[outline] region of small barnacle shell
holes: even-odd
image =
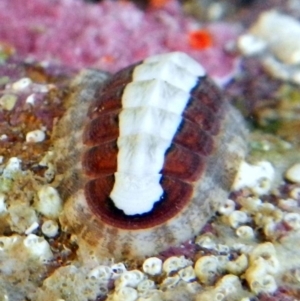
[[[138,297],[138,293],[134,288],[130,287],[121,287],[121,288],[115,291],[113,295],[113,301],[136,301]]]
[[[21,171],[21,163],[22,161],[16,157],[13,157],[9,159],[3,171],[2,176],[5,178],[13,178],[16,173],[16,172]]]
[[[35,143],[41,142],[45,140],[46,135],[44,131],[40,130],[35,130],[28,132],[26,135],[26,142]]]
[[[212,234],[208,233],[200,235],[196,238],[195,243],[196,244],[203,248],[210,249],[216,249],[216,243],[213,238],[215,237]]]
[[[239,210],[236,210],[229,214],[228,218],[228,222],[231,227],[236,228],[241,224],[242,224],[246,223],[249,219],[248,215],[243,211]]]
[[[154,289],[151,289],[146,291],[140,292],[139,293],[139,299],[138,297],[137,301],[162,301],[166,299],[163,299],[162,294],[163,294],[162,291]]]
[[[13,235],[8,237],[4,236],[1,236],[0,239],[0,251],[6,252],[7,251],[8,251],[20,241],[20,237],[17,235]]]
[[[253,213],[259,210],[260,206],[262,203],[261,199],[260,199],[256,197],[245,197],[247,198],[243,198],[238,202],[241,204],[242,208],[242,210],[248,213]]]
[[[113,264],[111,267],[112,273],[113,271],[113,276],[111,276],[115,279],[119,277],[124,273],[127,271],[127,270],[124,264],[120,262],[120,263]]]
[[[187,266],[191,265],[192,263],[191,261],[187,259],[183,256],[178,257],[176,256],[171,256],[164,261],[163,266],[163,270],[167,275],[174,271],[176,271]]]
[[[62,201],[58,192],[56,189],[50,186],[44,186],[38,190],[38,200],[36,205],[36,209],[45,216],[51,218],[57,218],[59,215],[62,209]]]
[[[269,270],[268,263],[261,257],[253,261],[245,273],[245,278],[247,281],[250,287],[251,291],[252,291],[257,294],[262,293],[273,293],[277,290],[277,285],[275,280],[273,276],[267,273],[268,268]]]
[[[241,238],[243,239],[250,240],[254,238],[254,232],[252,227],[244,225],[245,226],[241,226],[236,229],[236,235]]]
[[[194,269],[197,277],[201,283],[208,284],[212,282],[217,274],[219,273],[219,262],[217,257],[212,255],[208,256],[205,256],[201,257],[196,261]]]
[[[223,215],[228,215],[232,213],[235,209],[235,202],[233,200],[229,199],[227,199],[225,203],[221,205],[218,209],[218,212]]]
[[[300,183],[300,163],[297,163],[292,166],[287,170],[285,175],[286,179],[294,183]]]
[[[262,258],[264,261],[264,265],[267,273],[276,274],[279,270],[279,260],[277,259],[276,252],[275,248],[273,244],[269,242],[268,242],[263,243],[258,245],[251,251],[249,259],[250,261],[250,265],[252,265],[258,259]]]
[[[61,196],[66,201],[64,211],[60,218],[63,230],[77,235],[79,249],[92,250],[95,255],[101,257],[113,257],[119,260],[126,258],[145,258],[188,240],[197,235],[208,220],[227,198],[238,167],[246,152],[247,144],[246,139],[247,133],[242,117],[224,98],[223,94],[207,76],[202,66],[182,52],[173,52],[154,56],[123,69],[111,76],[95,70],[85,70],[72,82],[67,104],[68,110],[56,127],[53,135],[55,158],[56,175],[62,178],[58,188]]]
[[[112,275],[112,269],[108,266],[101,265],[92,269],[88,274],[88,278],[92,280],[97,280],[99,279],[105,281],[110,279]]]
[[[166,277],[162,282],[160,286],[161,289],[168,288],[166,289],[170,289],[176,287],[176,286],[180,280],[181,279],[179,275],[177,275],[170,277]]]
[[[39,237],[34,234],[30,234],[24,239],[23,243],[26,249],[32,256],[37,258],[42,261],[46,261],[52,259],[53,255],[50,246],[46,240],[42,237]]]
[[[221,292],[217,291],[218,290],[211,288],[213,289],[210,289],[203,291],[198,294],[197,293],[196,301],[222,301],[225,299],[225,295]]]
[[[300,214],[295,212],[290,212],[292,213],[285,213],[283,219],[284,222],[293,230],[299,230],[300,228]]]
[[[195,272],[192,266],[188,266],[188,267],[181,269],[178,273],[179,276],[183,281],[188,282],[195,280],[196,276]]]
[[[297,200],[299,192],[296,192],[297,196],[296,198],[280,199],[278,202],[278,207],[284,210],[286,210],[288,211],[298,207],[298,203]]]
[[[42,225],[41,229],[43,234],[47,236],[48,237],[55,237],[58,233],[59,227],[57,222],[53,220],[46,220]]]
[[[118,288],[126,286],[136,288],[140,282],[144,280],[145,278],[145,276],[141,271],[137,270],[130,270],[132,271],[127,271],[121,274],[119,278],[115,281],[115,286]]]
[[[227,296],[233,294],[242,289],[241,283],[239,279],[236,275],[232,275],[230,274],[222,277],[216,284],[216,290],[224,294],[224,296]]]
[[[300,187],[296,187],[292,189],[289,194],[291,198],[293,198],[295,200],[299,200],[300,198]]]
[[[22,78],[12,84],[12,86],[11,86],[13,90],[17,91],[21,91],[26,89],[27,88],[32,84],[32,80],[29,78],[25,77],[23,78]]]
[[[156,288],[155,282],[149,279],[145,279],[143,280],[137,285],[137,289],[139,292],[148,291]]]
[[[283,216],[283,212],[272,204],[268,203],[264,203],[260,205],[259,210],[254,216],[254,220],[257,225],[259,226],[263,226],[270,223],[279,222],[282,220]]]
[[[234,261],[228,261],[225,268],[226,268],[226,270],[232,274],[236,275],[240,275],[241,274],[247,269],[248,265],[248,259],[246,255],[244,254],[239,255]]]
[[[150,257],[145,260],[143,264],[143,271],[148,274],[154,276],[152,275],[157,275],[161,273],[162,271],[162,260],[156,257]]]

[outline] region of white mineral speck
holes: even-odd
[[[21,79],[12,84],[12,89],[16,91],[20,91],[25,89],[30,86],[32,82],[30,78],[28,78],[24,77],[26,78],[21,78]]]
[[[34,105],[35,101],[35,94],[30,94],[26,99],[26,103],[33,105]]]
[[[41,130],[35,130],[28,132],[26,135],[26,142],[29,142],[34,143],[41,142],[45,140],[45,132]]]
[[[246,56],[250,56],[259,54],[266,50],[266,44],[263,40],[256,37],[250,34],[245,34],[240,37],[239,38],[237,44],[240,51]]]
[[[296,163],[298,164],[295,164],[288,169],[285,176],[287,180],[288,180],[294,183],[300,183],[300,163]]]
[[[7,140],[8,136],[5,134],[3,134],[0,136],[0,140],[3,141],[3,140]]]
[[[57,235],[58,233],[59,227],[57,222],[53,220],[46,220],[42,225],[41,229],[43,234],[48,237],[53,237]]]
[[[43,186],[38,192],[38,200],[37,204],[36,209],[45,216],[51,218],[57,218],[62,209],[62,201],[56,189],[50,186]]]
[[[30,234],[24,239],[23,243],[25,247],[31,255],[40,259],[41,261],[50,260],[53,256],[50,246],[46,240],[42,237],[40,237],[34,234]]]
[[[30,225],[31,226],[27,228],[25,232],[26,235],[30,234],[39,227],[39,226],[38,222],[34,222]]]
[[[0,215],[1,215],[7,211],[7,208],[5,202],[5,195],[2,193],[0,193]]]
[[[246,162],[242,162],[240,166],[239,170],[232,187],[235,191],[246,187],[252,190],[255,194],[259,195],[266,194],[270,190],[275,174],[274,168],[270,162],[265,161],[261,161],[254,165],[251,165]]]

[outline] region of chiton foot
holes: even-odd
[[[79,247],[87,248],[97,256],[113,256],[117,258],[141,257],[157,253],[171,246],[186,241],[198,233],[220,204],[225,202],[239,164],[246,152],[246,130],[241,116],[224,98],[221,92],[207,76],[202,66],[183,53],[175,52],[154,56],[128,67],[111,76],[95,70],[85,70],[74,80],[68,105],[69,109],[57,126],[54,135],[57,172],[64,175],[59,189],[66,202],[61,222],[65,229],[76,235],[78,239]]]

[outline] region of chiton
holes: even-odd
[[[74,80],[67,104],[68,109],[66,114],[57,125],[53,135],[57,172],[63,174],[59,189],[66,202],[61,220],[64,228],[77,236],[79,248],[88,250],[98,256],[113,256],[117,258],[141,257],[157,253],[173,245],[179,244],[191,238],[198,233],[220,204],[225,202],[239,164],[246,152],[246,130],[242,118],[223,96],[221,92],[206,74],[202,66],[184,53],[176,52],[151,57],[128,67],[111,76],[99,71],[85,70]]]

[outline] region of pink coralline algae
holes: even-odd
[[[133,3],[125,1],[111,1],[107,0],[97,4],[90,4],[74,0],[64,0],[60,1],[52,0],[1,0],[0,5],[0,16],[1,20],[0,37],[0,42],[7,43],[15,47],[18,56],[22,58],[30,58],[41,61],[53,61],[79,68],[92,67],[114,72],[127,65],[154,54],[172,51],[183,51],[202,63],[210,75],[219,79],[227,78],[236,67],[236,58],[224,51],[225,46],[235,39],[238,33],[238,28],[234,25],[216,23],[205,27],[205,31],[212,37],[213,45],[204,49],[199,49],[190,44],[190,34],[204,27],[192,18],[185,16],[178,2],[174,0],[167,1],[165,5],[159,8],[150,7],[145,11],[138,9]]]

